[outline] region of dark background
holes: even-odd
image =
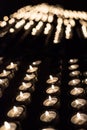
[[[51,4],[59,4],[63,6],[65,8],[75,10],[82,10],[87,11],[87,0],[43,0],[45,1],[41,0],[0,0],[0,18],[4,16],[4,15],[8,15],[12,13],[23,6],[30,4],[36,4],[44,2]]]

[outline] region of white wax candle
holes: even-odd
[[[79,99],[75,99],[72,103],[71,101],[71,106],[74,108],[80,109],[82,107],[86,105],[87,105],[87,101],[84,99],[77,98]]]
[[[24,78],[25,81],[29,81],[35,78],[35,75],[33,74],[26,74],[26,76]]]
[[[75,65],[71,65],[67,68],[70,70],[74,70],[79,68],[79,65],[77,64],[73,64]]]
[[[68,85],[72,86],[76,86],[77,85],[81,82],[80,79],[72,79],[74,80],[70,80],[68,83]]]
[[[27,99],[31,100],[30,99],[31,94],[27,92],[23,93],[24,92],[20,92],[18,96],[16,98],[17,101],[26,101]]]
[[[50,122],[55,119],[57,115],[55,111],[46,111],[40,116],[40,120],[44,122]]]
[[[19,90],[25,90],[31,87],[32,85],[32,83],[28,82],[29,83],[22,82],[22,85],[19,86]]]
[[[51,75],[50,75],[48,80],[46,81],[49,85],[50,84],[54,83],[58,81],[58,77],[54,77]]]
[[[43,103],[44,106],[52,106],[56,104],[58,100],[56,97],[53,97],[49,96]]]
[[[77,59],[73,58],[75,59],[70,59],[69,62],[71,64],[77,63],[78,61],[78,59]]]
[[[78,113],[76,114],[71,118],[71,122],[74,124],[78,125],[82,125],[86,123],[87,123],[87,114],[82,113]]]
[[[6,122],[5,120],[4,125],[3,124],[0,128],[0,130],[16,130],[17,126],[15,123],[11,122]]]
[[[17,64],[16,64],[12,62],[11,61],[10,65],[7,66],[6,69],[16,69],[17,68]]]
[[[70,92],[71,95],[76,96],[74,95],[79,95],[83,93],[84,93],[84,89],[82,88],[73,88]]]
[[[32,67],[30,64],[28,71],[27,69],[27,73],[33,73],[37,71],[38,69],[38,67]]]
[[[12,72],[4,70],[2,71],[4,72],[0,73],[0,77],[6,77],[7,76]]]
[[[47,88],[46,93],[48,94],[52,94],[58,92],[60,92],[60,88],[58,86],[52,85],[50,86],[52,87]]]
[[[8,111],[7,116],[11,118],[19,117],[23,112],[24,110],[24,108],[19,106],[15,107],[17,106],[13,106],[13,108]]]

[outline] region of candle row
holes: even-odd
[[[0,87],[1,93],[0,97],[2,97],[3,92],[9,85],[10,80],[14,77],[15,73],[18,69],[18,63],[15,63],[11,62],[10,64],[6,66],[6,67],[0,74]]]
[[[31,95],[34,90],[35,90],[34,86],[35,88],[35,84],[37,80],[38,75],[36,74],[38,74],[37,71],[41,62],[39,59],[38,61],[32,62],[32,66],[31,64],[26,71],[26,74],[24,75],[28,74],[27,81],[25,77],[26,77],[26,75],[23,79],[23,80],[22,84],[18,87],[18,91],[15,93],[17,93],[15,98],[14,99],[14,104],[16,104],[15,106],[13,105],[10,110],[8,110],[6,117],[8,121],[5,121],[3,125],[0,128],[0,130],[19,130],[23,129],[21,127],[21,121],[25,119],[26,117],[26,112],[27,112],[26,110],[31,101]],[[10,70],[12,67],[11,65]],[[7,69],[9,67],[8,65]]]
[[[79,61],[78,59],[70,59],[69,62],[69,66],[68,68],[70,73],[69,74],[70,79],[71,79],[68,83],[69,87],[73,87],[74,88],[70,90],[70,94],[71,94],[74,100],[72,100],[71,104],[70,102],[72,109],[71,110],[73,114],[71,118],[71,121],[75,128],[83,128],[81,127],[86,128],[87,126],[87,110],[86,112],[87,106],[87,100],[85,99],[86,95],[86,91],[82,84],[82,80],[81,79],[82,73],[80,72]]]

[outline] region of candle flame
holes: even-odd
[[[6,129],[6,130],[9,129],[10,129],[10,124],[6,121],[5,120],[4,125]]]
[[[23,94],[21,90],[20,95],[20,97],[23,97]]]
[[[49,77],[52,81],[53,77],[51,74]]]
[[[22,85],[25,86],[26,86],[26,83],[22,82]]]
[[[12,61],[10,64],[13,68],[14,64]]]
[[[45,113],[46,116],[49,116],[49,112],[47,110]]]
[[[17,112],[17,107],[15,106],[13,106],[13,111],[16,112]]]
[[[77,117],[80,118],[81,118],[81,117],[80,113],[77,113]]]
[[[54,89],[54,85],[52,85],[52,89]]]
[[[52,99],[50,95],[49,98],[50,102]]]
[[[26,77],[29,78],[30,78],[30,75],[26,74]]]
[[[77,99],[76,102],[77,106],[79,103],[79,101]]]
[[[6,70],[3,70],[3,73],[6,74]]]
[[[29,67],[31,71],[33,69],[34,68],[30,65]]]

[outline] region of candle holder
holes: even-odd
[[[76,86],[79,86],[81,84],[81,80],[77,78],[70,80],[68,83],[69,86],[74,86],[72,87]]]
[[[56,127],[59,123],[59,117],[58,113],[54,110],[50,109],[51,110],[47,110],[43,112],[42,113],[40,116],[40,121],[42,125],[43,126],[48,125],[52,124],[51,125]]]
[[[80,67],[79,66],[78,64],[73,64],[74,65],[70,65],[68,68],[70,71],[75,70],[76,70]]]
[[[70,77],[79,78],[80,75],[81,77],[81,75],[80,71],[76,70],[69,73],[69,75]]]
[[[2,126],[0,126],[0,130],[21,130],[20,123],[18,122],[8,122],[6,120]]]
[[[21,92],[16,96],[16,102],[17,100],[18,104],[20,104],[23,105],[21,104],[25,105],[29,105],[31,101],[31,94],[28,92],[23,92],[19,91]]]
[[[74,87],[74,88],[70,90],[70,95],[76,97],[85,97],[85,92],[84,88],[80,87]]]
[[[31,82],[33,85],[37,80],[37,78],[35,74],[26,74],[26,76],[24,78],[24,82]]]
[[[43,102],[43,106],[49,108],[47,109],[51,108],[58,109],[60,106],[60,99],[55,96],[48,96]]]
[[[84,127],[82,128],[87,128],[87,114],[79,112],[75,113],[71,118],[71,122],[74,126],[75,124],[75,127],[79,128]]]
[[[46,89],[46,93],[51,95],[58,96],[60,95],[60,87],[56,85],[52,85],[50,86]]]
[[[68,63],[70,64],[74,64],[78,62],[78,59],[76,58],[72,58],[74,59],[70,59]]]
[[[20,105],[16,106],[13,106],[7,113],[7,115],[8,119],[12,121],[12,120],[15,121],[16,120],[21,121],[25,118],[26,114],[26,107],[23,105],[18,106]]]
[[[80,98],[78,98],[76,99],[71,102],[71,107],[76,110],[80,110],[87,111],[86,108],[87,110],[87,103],[86,99]]]

